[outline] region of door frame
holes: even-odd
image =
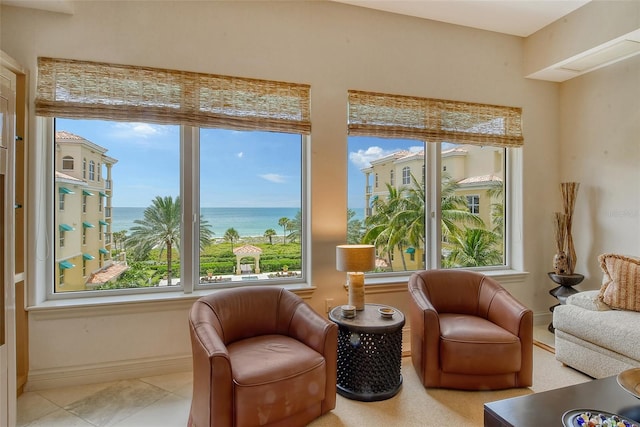
[[[0,115],[2,122],[0,128],[3,143],[0,147],[0,186],[0,197],[2,197],[0,219],[0,234],[2,238],[2,264],[0,278],[2,282],[4,320],[3,340],[0,344],[0,427],[15,425],[16,415],[16,361],[15,312],[15,285],[14,236],[15,174],[14,170],[15,124],[15,77],[11,78],[12,74],[3,65],[0,69]]]
[[[5,343],[0,351],[0,427],[15,426],[17,418],[17,392],[19,387],[17,379],[17,323],[16,310],[24,311],[24,306],[16,307],[16,283],[24,281],[24,227],[16,228],[16,210],[23,207],[16,204],[17,188],[18,181],[16,177],[17,172],[24,174],[24,167],[16,164],[17,145],[16,134],[26,138],[26,91],[27,73],[17,62],[0,50],[0,84],[3,96],[8,98],[11,111],[6,133],[3,125],[3,139],[6,137],[1,161],[7,167],[4,176],[3,243],[2,276],[4,292],[3,306],[4,310]],[[20,193],[21,204],[24,197],[24,178],[20,178]],[[21,158],[24,158],[24,141],[21,141]],[[19,209],[21,224],[24,218],[24,209]],[[16,236],[21,244],[16,247]],[[20,289],[24,289],[24,283],[22,283]],[[15,254],[18,249],[22,254]],[[17,268],[21,272],[16,275]],[[24,301],[22,296],[18,301]]]

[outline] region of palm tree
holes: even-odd
[[[499,183],[494,185],[491,188],[487,190],[487,194],[493,202],[491,204],[491,218],[493,227],[493,231],[503,237],[504,231],[504,205],[503,201],[504,187],[502,182]]]
[[[278,221],[278,225],[282,227],[283,227],[283,244],[286,244],[286,235],[287,225],[290,220],[286,217],[281,217]]]
[[[401,235],[403,235],[407,244],[415,248],[423,248],[425,245],[425,199],[426,193],[423,181],[418,181],[413,174],[411,174],[412,186],[406,190],[406,195],[398,206],[399,210],[394,215],[393,220]]]
[[[470,212],[467,205],[466,197],[456,193],[459,188],[458,183],[452,179],[449,174],[443,172],[441,176],[442,187],[441,188],[441,219],[442,241],[447,242],[450,236],[456,233],[461,225],[467,224],[478,227],[484,227],[484,223],[479,216]]]
[[[451,238],[452,242],[448,244],[451,250],[449,254],[443,261],[444,266],[449,267],[476,267],[481,266],[494,265],[502,263],[502,251],[497,249],[496,244],[500,238],[497,234],[489,230],[478,228],[466,228],[457,232]]]
[[[127,237],[126,235],[127,231],[128,230],[120,230],[122,231],[113,232],[112,235],[114,242],[114,247],[117,253],[118,252],[118,245],[119,247],[120,252],[124,250],[124,243]]]
[[[152,201],[152,205],[145,209],[144,214],[144,219],[133,221],[137,225],[131,228],[132,233],[127,242],[131,244],[133,250],[140,254],[148,253],[153,247],[160,247],[160,257],[166,249],[167,265],[167,275],[168,283],[171,284],[172,274],[172,254],[174,245],[179,252],[180,238],[180,222],[181,216],[180,199],[178,195],[175,200],[170,196],[163,198],[159,195]]]
[[[167,275],[168,283],[171,284],[172,274],[172,259],[174,245],[179,253],[180,243],[181,204],[179,195],[175,200],[170,196],[164,198],[157,196],[152,201],[152,205],[145,209],[143,219],[133,221],[137,225],[131,228],[132,235],[125,240],[134,253],[134,259],[142,260],[148,257],[149,252],[156,247],[160,248],[159,258],[166,249],[167,265]],[[199,245],[201,251],[207,245],[214,234],[207,220],[200,216]]]
[[[347,244],[358,244],[362,242],[362,238],[364,233],[364,228],[363,221],[356,219],[352,219],[357,213],[352,209],[347,209],[347,218],[348,222],[347,229]]]
[[[288,221],[286,225],[286,229],[290,232],[287,237],[291,243],[293,243],[299,240],[301,236],[302,226],[301,212],[302,211],[298,210],[294,218]]]
[[[225,231],[224,237],[223,237],[225,241],[227,241],[231,242],[231,248],[233,252],[234,245],[233,245],[235,241],[239,240],[239,235],[237,231],[233,228],[230,228]]]
[[[277,235],[276,231],[274,229],[270,228],[264,232],[264,237],[268,238],[271,245],[273,245],[273,244],[272,240],[273,236]]]
[[[372,200],[372,214],[364,220],[367,229],[362,239],[364,243],[373,244],[380,255],[388,257],[388,265],[392,265],[391,258],[395,248],[399,247],[404,268],[406,271],[406,264],[402,250],[403,244],[405,242],[399,222],[393,220],[397,213],[402,210],[402,201],[405,189],[404,187],[399,190],[387,183],[387,194],[386,198],[374,197]]]

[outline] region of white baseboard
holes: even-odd
[[[547,325],[552,322],[552,313],[550,312],[546,313],[542,312],[544,313],[534,313],[534,326],[544,325],[546,324]]]
[[[190,354],[171,358],[157,359],[153,358],[144,360],[140,359],[112,363],[88,365],[38,370],[30,370],[24,391],[30,391],[98,383],[168,374],[172,373],[192,371],[192,358]]]

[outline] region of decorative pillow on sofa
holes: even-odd
[[[620,309],[629,310],[640,311],[640,260],[635,258],[614,254],[603,254],[598,257],[603,273],[603,283],[600,290],[599,299],[611,307]]]

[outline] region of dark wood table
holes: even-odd
[[[617,384],[616,376],[610,377],[576,385],[534,394],[491,402],[484,405],[484,427],[525,427],[529,426],[534,427],[545,426],[550,427],[563,426],[562,418],[564,413],[570,410],[579,409],[602,411],[616,414],[640,422],[640,400],[625,391]]]
[[[337,392],[342,396],[355,400],[366,401],[378,401],[387,399],[392,397],[400,390],[402,382],[401,368],[402,348],[402,328],[405,323],[405,318],[403,313],[394,308],[395,312],[392,318],[382,318],[377,309],[388,306],[375,304],[365,304],[364,310],[357,312],[356,317],[351,319],[342,317],[340,305],[329,312],[329,318],[338,324]]]

